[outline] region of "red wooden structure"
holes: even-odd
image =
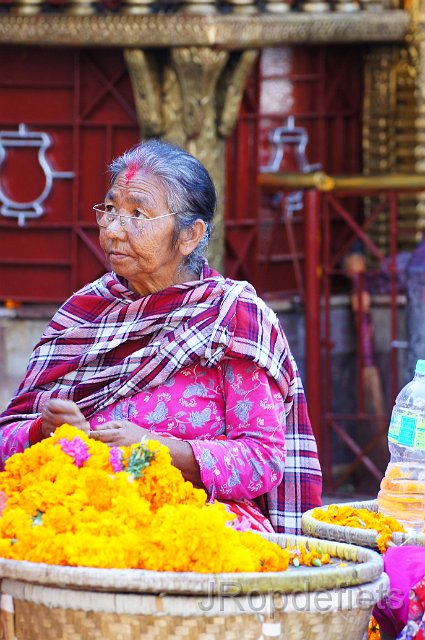
[[[236,131],[228,147],[228,186],[226,217],[226,271],[230,277],[249,279],[264,297],[303,297],[303,239],[304,217],[302,212],[286,220],[279,200],[256,189],[256,176],[260,168],[268,164],[274,151],[268,139],[270,132],[285,123],[289,116],[294,116],[296,125],[305,128],[309,137],[307,152],[310,163],[320,163],[323,169],[331,174],[361,173],[361,118],[362,106],[361,51],[359,47],[284,47],[264,51],[258,68],[247,89]],[[293,158],[284,156],[280,170],[294,170]],[[335,244],[340,238],[335,234]]]
[[[323,193],[310,191],[306,211],[306,223],[309,227],[305,234],[307,299],[306,310],[306,351],[308,359],[307,389],[318,387],[318,392],[309,394],[309,409],[312,421],[315,425],[324,472],[324,484],[328,491],[338,490],[348,484],[354,476],[363,491],[375,496],[388,461],[386,440],[391,409],[400,386],[398,356],[395,346],[398,336],[398,306],[399,296],[397,265],[397,193],[392,191],[384,193],[367,219],[356,220],[345,205],[347,192]],[[347,359],[345,369],[340,363],[336,376],[332,369],[332,360],[335,341],[336,322],[332,317],[332,296],[338,278],[347,279],[343,260],[353,243],[360,240],[376,261],[376,274],[382,268],[387,276],[384,296],[388,310],[388,346],[379,363],[375,355],[372,335],[371,353],[364,353],[366,310],[361,307],[366,285],[362,277],[358,281],[354,295],[359,299],[358,310],[352,317],[356,349],[354,362],[355,372],[351,379],[351,388],[347,390],[350,364]],[[390,212],[390,254],[385,257],[367,235],[368,228],[387,205]],[[333,245],[333,230],[342,223],[344,240],[336,251]],[[334,473],[337,458],[347,461],[340,472]],[[314,274],[317,265],[321,265],[321,278]],[[365,190],[362,195],[375,194],[379,192]],[[379,385],[379,390],[370,389],[371,385]],[[383,396],[376,403],[376,393]]]
[[[103,257],[97,241],[97,227],[91,205],[102,200],[107,184],[106,168],[112,157],[138,141],[138,128],[130,83],[121,51],[114,50],[48,50],[5,47],[1,49],[2,71],[0,82],[0,131],[17,131],[20,123],[24,123],[29,131],[45,132],[51,137],[51,146],[46,152],[47,161],[55,170],[73,172],[74,179],[53,179],[50,195],[44,202],[45,214],[39,218],[27,221],[24,227],[18,226],[16,219],[0,216],[0,298],[28,302],[61,302],[78,288],[104,271]],[[1,184],[8,197],[18,202],[29,201],[37,197],[44,188],[45,176],[35,154],[36,148],[9,148],[1,170]]]

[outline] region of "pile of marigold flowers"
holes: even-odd
[[[63,425],[50,437],[7,460],[4,472],[0,473],[0,489],[7,497],[0,519],[0,557],[59,565],[111,568],[138,568],[161,571],[232,572],[285,571],[289,564],[319,566],[330,561],[329,554],[303,548],[284,549],[254,533],[238,531],[230,525],[234,517],[220,503],[206,504],[206,492],[193,487],[172,464],[168,448],[150,439],[129,447],[110,447],[87,436],[81,431],[69,425]]]
[[[366,529],[372,529],[377,531],[377,537],[376,542],[381,553],[384,553],[387,547],[391,545],[391,540],[393,532],[406,532],[401,524],[395,519],[363,508],[357,509],[349,506],[337,505],[331,505],[325,509],[321,508],[317,508],[313,510],[312,514],[314,518],[323,522],[335,525]]]

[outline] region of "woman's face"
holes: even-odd
[[[175,219],[174,215],[154,220],[160,216],[170,213],[165,192],[159,181],[153,176],[141,171],[134,174],[130,171],[123,171],[116,179],[105,198],[105,209],[123,216],[132,216],[143,220],[140,229],[130,220],[123,227],[118,216],[106,227],[100,227],[100,243],[113,270],[128,281],[131,288],[142,295],[155,292],[182,281],[181,266],[185,257],[181,253],[179,239],[173,244],[173,237],[175,226]]]

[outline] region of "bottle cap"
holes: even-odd
[[[415,373],[424,374],[425,374],[425,360],[421,359],[419,361],[418,359],[415,369]]]

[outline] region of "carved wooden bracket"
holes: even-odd
[[[425,72],[425,57],[424,34],[425,17],[419,6],[413,3],[411,24],[403,44],[377,46],[370,50],[365,57],[365,92],[363,126],[364,171],[371,173],[425,173],[425,92],[424,88]],[[423,193],[400,195],[398,202],[398,226],[397,243],[400,251],[412,251],[422,237],[425,226],[425,197]],[[389,212],[387,208],[381,212],[378,219],[369,228],[369,233],[383,253],[389,253]],[[366,215],[377,201],[373,199],[365,204]]]
[[[237,119],[246,81],[258,56],[258,50],[252,49],[241,51],[228,51],[205,46],[188,46],[157,50],[125,49],[124,55],[132,83],[142,138],[157,137],[164,138],[185,148],[203,162],[209,171],[217,189],[219,201],[216,217],[216,229],[210,252],[210,261],[215,268],[222,269],[224,252],[224,214],[225,154],[225,138],[231,134]]]
[[[161,101],[162,93],[160,69],[157,61],[157,57],[151,53],[150,54],[140,49],[124,49],[124,55],[132,84],[135,104],[141,131],[142,138],[154,137],[161,136],[164,131],[164,121]]]

